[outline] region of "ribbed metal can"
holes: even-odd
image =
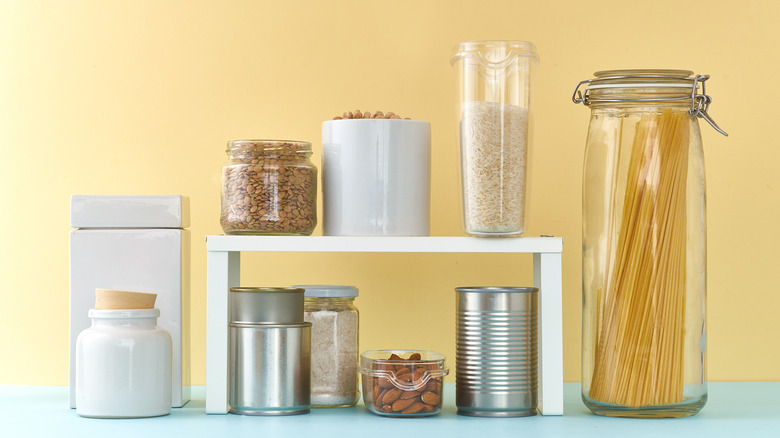
[[[537,408],[538,366],[538,289],[527,287],[456,287],[456,406],[460,415],[495,417],[535,416]]]

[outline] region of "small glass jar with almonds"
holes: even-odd
[[[417,350],[371,350],[361,354],[359,370],[362,376],[362,394],[365,405],[370,412],[383,416],[400,417],[415,417],[436,415],[441,411],[443,396],[443,379],[449,371],[445,364],[445,355],[436,352]]]
[[[274,140],[236,140],[228,142],[227,151],[229,161],[223,168],[220,224],[226,234],[308,235],[312,233],[316,225],[317,168],[311,162],[311,143],[298,141]]]

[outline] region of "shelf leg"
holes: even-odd
[[[535,253],[533,258],[534,284],[540,290],[539,347],[538,357],[539,361],[539,409],[542,415],[563,415],[562,316],[562,253]]]
[[[218,251],[207,251],[207,348],[206,377],[206,414],[226,414],[228,410],[228,311],[229,288],[240,286],[240,252]]]

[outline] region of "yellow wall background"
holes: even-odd
[[[598,70],[621,68],[679,68],[712,75],[707,87],[714,100],[710,113],[731,136],[726,139],[702,123],[708,182],[708,347],[710,380],[780,380],[778,232],[780,178],[777,107],[780,97],[774,75],[780,68],[780,3],[770,0],[689,2],[671,1],[389,1],[2,1],[0,5],[0,227],[3,231],[0,255],[0,384],[67,385],[69,195],[74,194],[181,194],[191,196],[193,384],[205,383],[205,235],[219,234],[220,174],[226,140],[246,138],[285,138],[312,141],[319,167],[322,121],[352,109],[391,111],[433,123],[432,235],[463,236],[460,225],[455,74],[448,60],[455,43],[475,39],[520,39],[534,42],[539,50],[528,235],[550,234],[564,237],[564,371],[567,382],[580,379],[581,170],[589,112],[569,99],[575,84]],[[282,285],[298,283],[354,284],[360,288],[361,350],[381,348],[424,348],[444,352],[454,368],[454,287],[469,285],[531,285],[531,256],[288,254],[269,256],[243,256],[244,285]]]

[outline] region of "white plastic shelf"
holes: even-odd
[[[485,238],[465,237],[346,237],[324,236],[239,236],[212,235],[206,237],[207,249],[207,331],[206,412],[210,414],[224,414],[228,412],[228,301],[230,288],[240,286],[240,252],[352,252],[459,253],[533,253],[534,286],[540,289],[539,348],[539,410],[544,415],[563,415],[562,326],[562,255],[563,239],[559,237]]]

